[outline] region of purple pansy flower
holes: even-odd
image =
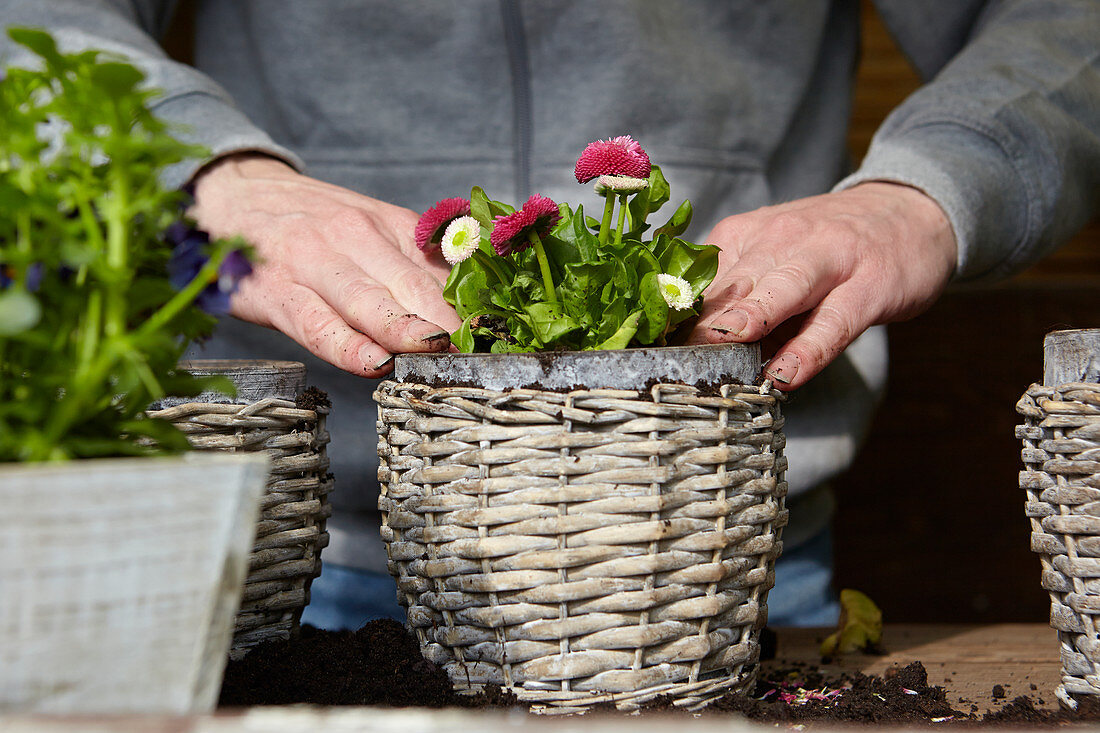
[[[38,291],[41,286],[44,270],[42,263],[37,262],[29,265],[26,273],[24,284],[27,291],[34,292]],[[10,266],[0,264],[0,290],[3,290],[11,286],[15,280],[15,270]]]
[[[207,232],[190,227],[185,222],[174,222],[166,232],[166,238],[174,247],[168,266],[169,280],[175,289],[180,290],[187,286],[199,273],[209,260],[205,250],[210,241]],[[194,301],[198,307],[210,314],[219,315],[229,312],[231,296],[237,291],[240,281],[252,273],[252,267],[247,258],[239,251],[233,251],[222,261],[216,276]]]

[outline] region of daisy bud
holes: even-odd
[[[479,246],[481,238],[481,224],[471,216],[463,216],[453,220],[447,226],[441,241],[441,252],[444,258],[452,265],[456,265],[472,256]]]
[[[598,177],[595,187],[596,194],[605,195],[608,191],[617,194],[628,194],[643,190],[648,187],[649,183],[648,178],[637,178],[629,176],[607,175]]]
[[[694,301],[694,296],[690,285],[684,278],[662,273],[657,275],[658,286],[661,294],[669,307],[678,310],[690,308]]]

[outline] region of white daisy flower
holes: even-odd
[[[456,265],[472,256],[479,246],[481,237],[481,224],[471,216],[463,216],[455,219],[448,224],[441,241],[441,251],[445,259],[452,265]]]
[[[636,192],[644,189],[648,187],[649,183],[647,178],[641,178],[619,175],[602,175],[597,180],[595,184],[595,192],[602,195],[609,191],[619,194],[627,194]]]
[[[690,308],[694,301],[694,296],[690,285],[684,278],[662,273],[657,275],[659,289],[666,303],[672,308],[677,310]]]

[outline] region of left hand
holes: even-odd
[[[721,248],[718,274],[705,293],[704,307],[688,342],[754,342],[765,338],[785,322],[798,326],[793,336],[783,337],[764,372],[778,390],[792,390],[807,383],[870,326],[913,317],[930,306],[941,293],[955,269],[957,243],[947,217],[935,201],[916,188],[887,182],[867,182],[843,191],[806,198],[728,217],[717,224],[705,241]]]

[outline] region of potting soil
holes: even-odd
[[[219,705],[226,707],[304,703],[318,705],[359,705],[484,708],[521,706],[514,696],[495,687],[475,696],[456,695],[442,669],[421,657],[416,638],[395,620],[382,619],[370,622],[357,631],[326,631],[303,625],[299,638],[262,644],[226,669]],[[984,724],[1001,726],[1054,727],[1086,722],[1100,722],[1100,703],[1085,698],[1076,712],[1038,708],[1029,696],[1019,696],[996,710],[981,712],[975,703],[966,712],[951,707],[942,688],[928,684],[926,670],[919,661],[880,677],[858,674],[831,679],[810,664],[781,670],[765,668],[751,696],[729,695],[713,703],[701,713],[706,716],[734,715],[763,723],[796,726],[865,724],[882,725],[921,725],[974,727]],[[642,713],[688,715],[668,700],[659,698],[648,705]],[[990,701],[1004,696],[1003,686],[997,685],[990,691]],[[609,706],[589,714],[620,714]]]

